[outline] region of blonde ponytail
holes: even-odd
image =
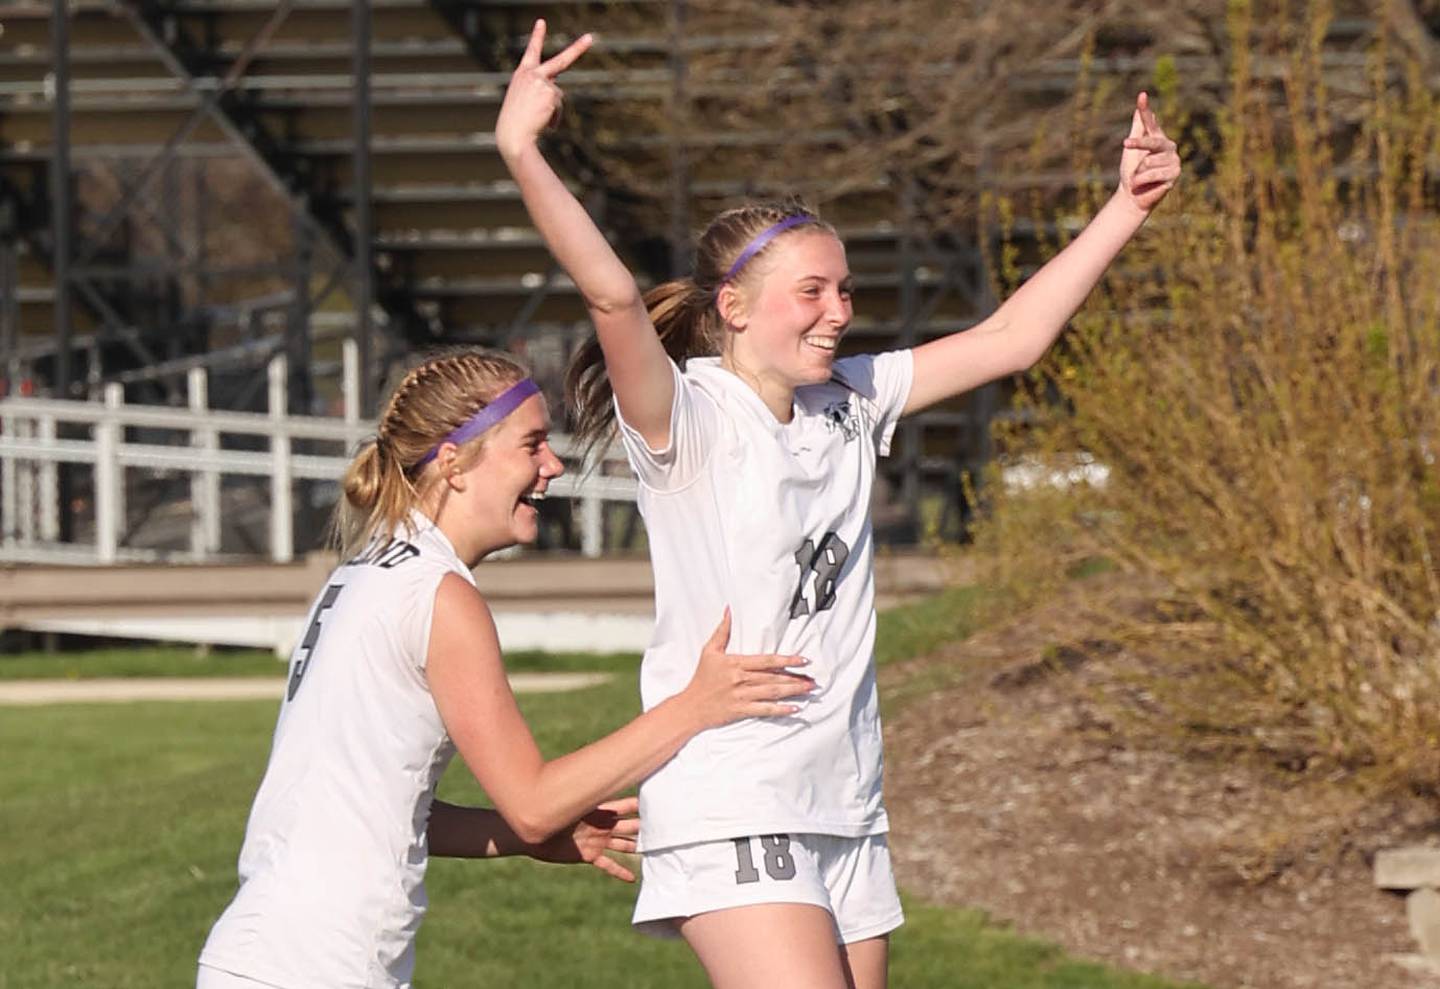
[[[662,345],[669,356],[682,370],[690,357],[714,355],[719,352],[723,324],[715,308],[713,296],[688,277],[664,283],[650,290],[644,297],[645,306]],[[567,370],[565,383],[566,403],[574,416],[573,435],[583,448],[591,447],[608,435],[614,423],[613,391],[604,367],[602,351],[593,333],[580,348]]]

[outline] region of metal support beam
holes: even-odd
[[[311,352],[310,323],[311,307],[310,286],[313,243],[309,225],[298,220],[292,224],[294,242],[293,299],[287,314],[285,350],[289,367],[288,405],[291,412],[297,414],[311,414]]]
[[[52,0],[51,29],[51,60],[53,85],[52,140],[50,187],[50,207],[52,270],[55,290],[53,304],[56,349],[51,375],[51,392],[57,398],[69,398],[73,376],[71,339],[72,321],[69,265],[72,257],[73,216],[70,150],[70,60],[68,0]],[[61,539],[68,539],[73,535],[74,517],[69,507],[73,487],[73,471],[67,466],[61,466],[58,478],[60,503],[66,507],[60,517]]]
[[[138,176],[124,188],[122,197],[90,227],[102,233],[115,228],[131,213],[152,216],[160,232],[171,238],[181,225],[167,221],[155,204],[162,184],[156,179],[185,151],[187,140],[206,122],[219,130],[257,167],[258,173],[289,208],[298,258],[284,258],[270,267],[292,284],[285,305],[290,307],[285,344],[291,375],[288,403],[296,412],[308,412],[313,391],[310,328],[314,308],[338,285],[373,300],[373,288],[352,278],[358,271],[367,283],[373,266],[370,257],[352,260],[353,234],[340,210],[341,198],[321,188],[307,160],[290,145],[294,135],[278,133],[246,90],[246,74],[281,29],[299,0],[277,0],[236,57],[221,69],[215,65],[214,37],[200,14],[165,3],[119,0],[117,6],[195,100],[195,105],[159,152],[147,157]],[[170,240],[175,255],[162,274],[186,286],[187,306],[176,320],[177,332],[199,348],[218,322],[227,316],[222,307],[206,306],[205,299],[217,279],[246,275],[206,261],[203,199],[205,188],[202,168],[197,168],[195,202],[191,211],[196,218],[193,246]],[[142,266],[128,261],[116,278],[143,278]],[[356,11],[369,21],[369,4],[356,4]],[[371,337],[384,329],[383,325],[366,327]],[[317,292],[310,283],[316,277],[325,283]],[[360,80],[368,91],[368,65]],[[105,265],[88,265],[99,276]],[[97,251],[98,237],[88,248]]]
[[[192,249],[191,259],[196,269],[193,274],[193,287],[189,304],[196,321],[191,326],[193,350],[204,353],[211,349],[211,333],[213,317],[206,311],[212,283],[205,271],[209,263],[207,215],[207,203],[209,188],[207,179],[208,167],[206,162],[193,160],[187,162],[191,171],[192,184],[190,213],[193,223],[191,235]]]
[[[51,56],[53,85],[51,202],[55,332],[57,343],[52,382],[54,394],[61,398],[69,397],[72,370],[70,345],[71,320],[69,263],[71,259],[72,209],[70,162],[70,69],[68,0],[52,0],[51,31]]]
[[[18,234],[9,221],[13,221],[13,202],[0,203],[0,210],[6,214],[4,222],[0,222],[0,374],[5,380],[4,392],[10,394],[18,390],[20,377],[19,340],[19,309]]]
[[[188,343],[179,329],[184,326],[185,297],[186,293],[177,270],[188,264],[190,249],[183,239],[185,205],[181,192],[181,178],[185,162],[175,157],[166,166],[162,180],[164,185],[163,204],[163,221],[167,230],[174,234],[166,239],[168,253],[166,259],[174,275],[156,280],[157,297],[162,308],[153,315],[159,325],[175,328],[161,341],[166,359],[176,359],[184,355]],[[184,396],[169,383],[162,380],[161,384],[171,402],[178,402]]]
[[[136,202],[148,202],[154,180],[174,157],[178,149],[208,118],[226,126],[231,123],[220,108],[222,102],[243,78],[251,62],[288,17],[294,0],[280,0],[275,10],[256,34],[252,36],[213,91],[198,94],[198,105],[158,152],[147,161],[110,211],[96,222],[89,252],[82,260],[88,262],[104,241],[122,222]],[[121,10],[131,15],[132,23],[159,48],[164,49],[164,43],[150,33],[148,25],[132,1],[121,5]],[[182,80],[193,82],[185,68],[172,61],[171,68]],[[58,5],[65,0],[53,0]]]
[[[353,157],[353,190],[355,238],[353,257],[355,280],[356,334],[359,347],[361,412],[366,417],[376,414],[376,390],[375,344],[371,319],[371,304],[373,296],[373,234],[371,156],[371,91],[370,68],[371,22],[370,0],[352,0],[352,64],[354,93],[352,126],[354,142]]]

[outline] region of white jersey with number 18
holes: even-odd
[[[199,961],[205,965],[286,989],[319,986],[349,989],[408,987],[414,963],[414,936],[425,908],[426,827],[437,781],[455,752],[429,691],[424,670],[436,590],[449,572],[474,580],[444,535],[427,518],[412,515],[417,532],[379,540],[333,572],[310,613],[305,634],[295,649],[268,765],[253,806],[239,860],[240,890],[214,927]]]
[[[639,506],[646,522],[656,587],[657,627],[641,668],[642,703],[648,709],[687,686],[704,643],[728,605],[733,614],[729,652],[797,654],[807,658],[818,688],[793,717],[747,720],[699,734],[640,787],[643,850],[749,835],[800,832],[860,837],[889,830],[881,795],[882,751],[873,661],[875,626],[872,536],[869,509],[877,456],[885,453],[911,386],[913,361],[908,350],[837,360],[832,381],[796,389],[791,422],[781,424],[751,388],[713,359],[690,359],[684,374],[674,367],[675,391],[668,448],[655,452],[622,419],[619,432],[641,484]]]

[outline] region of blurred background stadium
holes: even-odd
[[[1196,179],[1212,169],[1204,137],[1219,132],[1227,73],[1224,5],[1206,0],[1153,4],[1002,4],[625,0],[621,2],[401,0],[61,0],[0,4],[0,477],[0,561],[55,564],[300,558],[319,546],[345,456],[364,435],[391,372],[416,352],[438,344],[477,343],[523,354],[558,410],[563,366],[588,329],[582,303],[533,230],[495,149],[492,128],[508,73],[536,16],[548,18],[552,47],[588,30],[600,34],[598,49],[566,77],[567,109],[550,153],[646,284],[688,271],[691,236],[719,207],[752,197],[802,196],[839,227],[857,280],[856,318],[843,346],[851,352],[905,347],[971,325],[1085,221],[1084,204],[1111,181],[1113,150],[1137,88],[1157,89],[1162,111],[1183,78],[1186,117],[1170,121]],[[907,548],[964,538],[997,420],[1024,418],[1002,382],[904,422],[874,507],[878,541]],[[549,501],[541,548],[597,555],[645,548],[623,463],[573,464],[561,498]],[[1341,2],[1324,21],[1320,59],[1337,90],[1364,82],[1377,5]],[[1435,5],[1399,3],[1396,37],[1433,61]],[[1105,467],[1084,461],[1010,466],[1015,484],[1092,478]],[[1256,59],[1258,80],[1284,81],[1286,61]]]
[[[783,104],[834,85],[783,65],[755,65],[791,43],[771,21],[683,3],[469,3],[207,0],[197,3],[71,3],[63,20],[49,4],[8,5],[0,37],[4,295],[0,350],[8,395],[356,419],[373,413],[387,373],[414,351],[442,343],[481,343],[523,353],[558,408],[562,367],[587,328],[582,303],[533,231],[495,150],[491,129],[516,49],[536,16],[549,17],[555,44],[588,29],[602,35],[601,53],[567,76],[569,112],[553,143],[568,176],[646,282],[686,269],[691,230],[721,205],[751,195],[801,195],[816,202],[844,233],[858,278],[858,318],[847,342],[851,350],[893,348],[962,327],[993,306],[974,225],[936,239],[920,216],[916,180],[877,161],[845,177],[834,174],[864,135],[834,119],[797,127]],[[313,548],[334,493],[334,462],[279,481],[295,494],[289,507],[270,476],[242,468],[199,483],[181,466],[122,452],[119,470],[17,466],[13,450],[6,452],[5,555],[39,560],[92,546],[100,559],[260,552],[280,561]],[[935,526],[954,536],[961,526],[960,474],[986,457],[985,425],[1001,404],[995,389],[907,426],[882,516],[885,541],[916,543],[927,494]],[[162,430],[161,419],[17,421],[9,437],[58,443],[115,428],[116,443],[205,445],[197,430]],[[342,453],[364,429],[286,434],[292,454]],[[639,544],[633,513],[621,510],[584,544],[588,551]],[[209,429],[211,449],[267,450],[277,427],[265,422],[251,434]],[[566,502],[554,507],[546,544],[580,549],[585,536]]]

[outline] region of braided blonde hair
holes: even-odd
[[[416,468],[427,453],[509,387],[529,375],[523,364],[502,352],[466,348],[432,355],[411,368],[393,391],[378,419],[376,438],[365,442],[349,465],[342,481],[343,496],[331,520],[330,541],[348,560],[372,539],[409,523],[409,513],[441,475],[432,465]],[[482,435],[461,445],[457,466],[465,470],[477,460],[486,437]]]

